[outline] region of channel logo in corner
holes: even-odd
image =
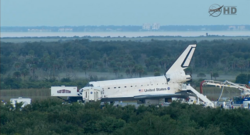
[[[209,9],[208,14],[209,12],[209,16],[216,17],[220,16],[222,12],[224,15],[236,15],[237,11],[237,10],[236,6],[225,6],[223,5],[221,6],[217,4],[214,4],[210,6]]]

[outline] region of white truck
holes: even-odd
[[[30,104],[31,104],[31,98],[24,98],[21,97],[17,98],[11,98],[10,101],[11,105],[12,104],[14,108],[16,107],[16,103],[23,103],[21,107],[22,108],[27,105]]]
[[[62,85],[64,86],[52,86],[51,89],[51,96],[55,96],[60,98],[68,102],[74,102],[81,101],[85,102],[101,100],[102,92],[100,87],[85,87],[79,90],[77,90],[77,86],[66,86]],[[67,97],[67,100],[66,100],[60,97]]]
[[[243,101],[243,108],[248,109],[250,109],[250,101]]]
[[[85,87],[79,90],[79,95],[81,95],[83,100],[86,102],[93,101],[101,100],[102,96],[102,89],[99,87]]]

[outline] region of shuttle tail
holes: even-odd
[[[190,63],[193,56],[194,52],[196,48],[196,44],[192,44],[190,45],[189,45],[179,57],[175,62],[166,73],[166,74],[170,74],[176,72],[180,72],[181,70],[181,72],[188,67]]]

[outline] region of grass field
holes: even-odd
[[[50,97],[51,93],[50,95],[50,89],[45,89],[45,88],[43,89],[14,89],[10,90],[12,89],[5,90],[7,89],[1,90],[0,91],[0,99],[5,101],[9,101],[11,97],[12,98],[16,98],[20,97],[27,98],[31,98],[33,100],[37,100],[44,99]]]
[[[222,89],[218,87],[203,87],[203,94],[207,96],[209,99],[214,101],[218,99],[221,93]],[[232,88],[224,88],[224,90],[222,94],[222,97],[232,98],[231,99],[236,96],[240,96],[240,91],[238,89]],[[195,89],[199,91],[201,90]]]

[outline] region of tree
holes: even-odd
[[[32,77],[34,78],[35,76],[35,72],[37,68],[37,65],[33,64],[34,65],[30,66],[30,69],[32,73]]]
[[[125,71],[126,75],[129,76],[130,74],[130,70],[127,68]]]
[[[86,76],[86,73],[89,68],[89,62],[88,61],[84,61],[82,64],[82,68],[84,71]]]
[[[21,75],[22,74],[18,71],[17,71],[13,73],[13,75],[15,78],[19,78]]]
[[[190,75],[191,77],[192,75],[192,68],[189,67],[185,69],[185,73]]]
[[[160,76],[160,72],[158,71],[157,70],[154,74],[154,76]]]
[[[244,74],[240,74],[236,77],[236,81],[234,82],[244,84],[248,84],[248,80],[249,82],[248,77],[250,75]]]
[[[109,59],[106,53],[103,55],[103,56],[102,60],[104,64],[105,67],[107,67]]]
[[[2,74],[6,73],[7,70],[8,72],[8,68],[7,64],[4,64],[0,63],[0,73]]]
[[[205,77],[207,76],[203,73],[199,73],[198,75],[197,73],[197,77],[203,78],[201,77]]]
[[[34,50],[30,50],[29,53],[29,55],[33,57],[34,55]]]
[[[29,75],[29,70],[27,69],[23,69],[21,72],[21,74],[24,78]]]
[[[117,78],[117,74],[119,70],[119,69],[116,65],[114,68],[113,66],[113,71],[115,74]]]
[[[165,71],[166,69],[166,67],[169,62],[169,60],[168,56],[163,57],[160,61],[161,66]]]
[[[140,78],[144,72],[144,68],[140,65],[139,65],[137,66],[136,67],[136,71],[138,74]]]
[[[244,71],[242,69],[246,66],[246,62],[244,60],[240,60],[238,61],[237,62],[237,67],[240,68],[241,73]]]
[[[123,127],[125,125],[125,121],[120,119],[116,119],[113,117],[104,117],[102,121],[100,122],[99,122],[97,126],[100,131],[105,131],[103,132],[111,133],[118,129]]]
[[[129,73],[131,78],[133,74],[132,73],[132,72],[135,66],[135,62],[133,61],[127,61],[126,64],[128,70],[129,68]]]
[[[61,82],[71,82],[71,79],[69,78],[63,78],[62,77]]]
[[[15,67],[17,71],[20,67],[21,65],[18,61],[16,64],[15,62]]]
[[[212,75],[215,79],[215,81],[218,76],[219,78],[219,74],[215,72],[215,73],[212,74]]]
[[[213,72],[211,70],[210,75],[212,81],[213,76]]]

